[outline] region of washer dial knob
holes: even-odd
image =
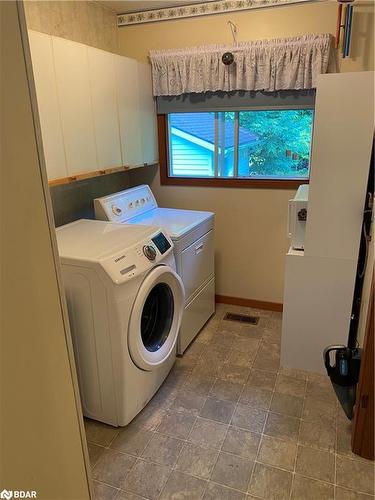
[[[151,261],[154,261],[156,258],[157,253],[156,252],[155,248],[151,245],[145,245],[143,248],[143,252],[146,257]]]

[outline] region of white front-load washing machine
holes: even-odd
[[[161,385],[174,363],[176,354],[176,343],[184,306],[184,290],[182,282],[175,270],[172,241],[162,229],[154,226],[134,226],[100,221],[80,220],[56,229],[76,362],[83,412],[85,416],[116,426],[126,426],[149,401]]]

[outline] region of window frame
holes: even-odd
[[[212,177],[193,177],[169,176],[169,156],[170,152],[168,118],[168,114],[157,114],[158,147],[159,151],[160,181],[161,185],[187,186],[206,187],[252,188],[275,189],[296,189],[302,184],[309,184],[310,178],[290,179],[234,178]],[[296,106],[295,108],[307,109],[312,107],[304,106]],[[284,109],[291,109],[289,106]],[[267,107],[262,107],[262,109],[267,109]],[[252,110],[247,108],[243,110]]]

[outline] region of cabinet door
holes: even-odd
[[[57,85],[66,155],[68,174],[73,174],[97,170],[98,166],[94,130],[93,113],[90,92],[87,47],[67,40],[53,37],[53,47],[55,62]]]
[[[140,129],[139,98],[139,92],[138,63],[134,60],[120,56],[115,56],[116,80],[118,106],[122,156],[123,165],[135,166],[143,163],[141,134]]]
[[[108,168],[121,166],[122,163],[117,105],[116,90],[115,67],[115,56],[108,52],[89,47],[88,52],[89,72],[94,121],[95,136],[97,151],[98,164],[99,168]]]
[[[54,179],[68,176],[65,154],[57,91],[51,36],[33,31],[29,31],[29,36],[32,59],[34,78],[35,82],[44,153],[48,179]]]
[[[142,163],[146,163],[150,164],[158,162],[157,133],[156,113],[155,102],[153,98],[152,87],[151,68],[149,64],[138,63],[139,89],[139,103],[140,125],[142,145]]]

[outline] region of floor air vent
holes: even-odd
[[[259,317],[252,316],[241,314],[231,313],[227,312],[224,317],[223,319],[226,320],[230,321],[234,321],[255,325],[257,325],[259,321]]]

